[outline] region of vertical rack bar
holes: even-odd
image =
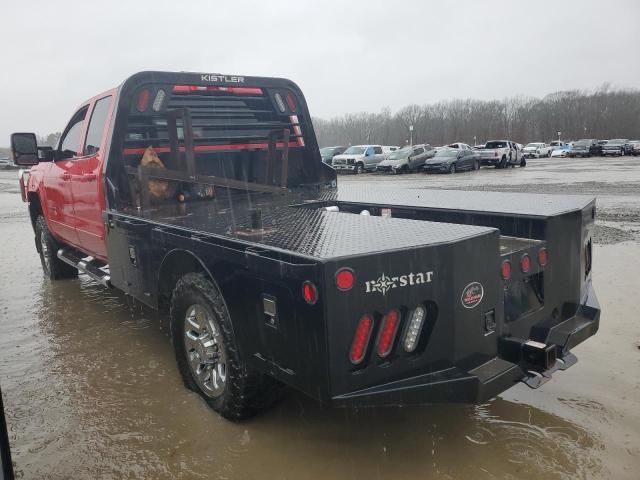
[[[289,145],[290,129],[284,129],[283,134],[282,160],[282,164],[280,186],[286,189],[288,177],[288,161]]]

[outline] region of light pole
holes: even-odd
[[[558,142],[562,141],[561,140],[561,133],[563,132],[559,131],[557,132],[558,138]]]
[[[477,146],[477,138],[476,136],[472,137],[474,138],[474,146]]]
[[[413,125],[411,125],[409,126],[410,136],[410,144],[412,147],[413,143]]]

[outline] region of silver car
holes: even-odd
[[[426,160],[434,157],[436,151],[431,145],[425,144],[417,145],[404,147],[389,154],[388,158],[379,163],[376,170],[382,172],[405,173],[418,170],[424,165]]]

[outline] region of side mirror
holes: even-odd
[[[36,135],[33,133],[12,133],[10,139],[14,165],[22,166],[30,166],[38,164],[38,151]]]

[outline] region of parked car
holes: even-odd
[[[538,142],[530,143],[523,147],[522,152],[524,158],[533,158],[550,157],[553,149],[549,144]]]
[[[321,156],[324,163],[328,165],[332,165],[333,157],[337,155],[341,154],[348,148],[344,146],[334,146],[332,147],[325,147],[320,150]]]
[[[427,144],[420,145],[408,146],[393,152],[386,159],[379,163],[376,169],[377,171],[399,173],[406,173],[420,169],[428,158],[433,158],[436,152],[432,146]]]
[[[633,152],[633,146],[629,139],[610,139],[606,144],[602,146],[602,155],[605,156],[611,155],[614,156],[618,156],[631,155]]]
[[[551,153],[551,157],[554,158],[560,157],[562,158],[567,157],[568,153],[572,148],[572,144],[568,143],[567,143],[562,146],[557,146]]]
[[[549,143],[549,147],[550,145],[552,151],[565,148],[568,144],[565,142],[557,140],[558,141],[552,141]]]
[[[519,165],[522,167],[526,166],[526,160],[523,156],[516,143],[509,140],[493,140],[486,142],[484,149],[478,151],[481,157],[481,165],[494,166],[497,168],[507,168],[508,166]]]
[[[640,140],[634,140],[630,142],[632,146],[632,155],[636,156],[640,155]]]
[[[14,165],[13,161],[8,157],[0,157],[0,169],[17,169],[18,167]]]
[[[383,152],[382,146],[378,145],[358,145],[350,147],[341,154],[333,157],[333,167],[339,172],[349,172],[359,174],[369,170],[375,170],[378,164],[387,157]]]
[[[443,148],[457,149],[461,149],[470,150],[471,148],[468,144],[459,142],[455,142],[455,143],[450,144]]]
[[[438,151],[433,158],[426,160],[424,170],[428,173],[437,172],[448,173],[452,174],[462,170],[479,170],[481,163],[480,155],[477,151],[470,149],[457,149],[451,148]]]
[[[587,157],[600,155],[602,152],[602,145],[599,144],[597,139],[581,139],[573,143],[572,149],[567,154],[567,156],[572,158],[579,157]]]

